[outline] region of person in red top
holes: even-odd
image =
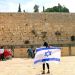
[[[12,57],[12,53],[10,49],[5,49],[4,52],[4,57],[7,59],[11,57]]]

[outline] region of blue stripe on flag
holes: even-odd
[[[34,65],[35,64],[39,62],[51,61],[60,61],[60,58],[44,58],[46,59],[42,59],[34,61]]]
[[[40,48],[36,49],[36,52],[44,50],[46,50],[50,49],[55,50],[55,49],[59,50],[61,48],[55,47],[51,47],[53,48],[47,47],[49,48]]]

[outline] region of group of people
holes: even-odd
[[[2,61],[7,59],[12,58],[12,54],[13,56],[12,51],[11,49],[4,48],[2,45],[0,48],[0,60],[2,60]]]

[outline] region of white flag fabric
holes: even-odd
[[[4,49],[0,49],[0,54],[4,53]]]
[[[60,61],[61,53],[61,48],[57,47],[55,47],[51,46],[47,48],[45,47],[36,48],[36,52],[34,60],[34,64],[40,63],[44,63],[57,62],[55,61],[59,62]]]

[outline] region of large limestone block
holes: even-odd
[[[14,51],[14,57],[21,58],[23,58],[28,57],[27,50],[27,48],[15,48]]]
[[[71,47],[71,55],[75,55],[75,47]]]
[[[69,47],[62,47],[61,51],[61,55],[64,56],[69,56]]]

